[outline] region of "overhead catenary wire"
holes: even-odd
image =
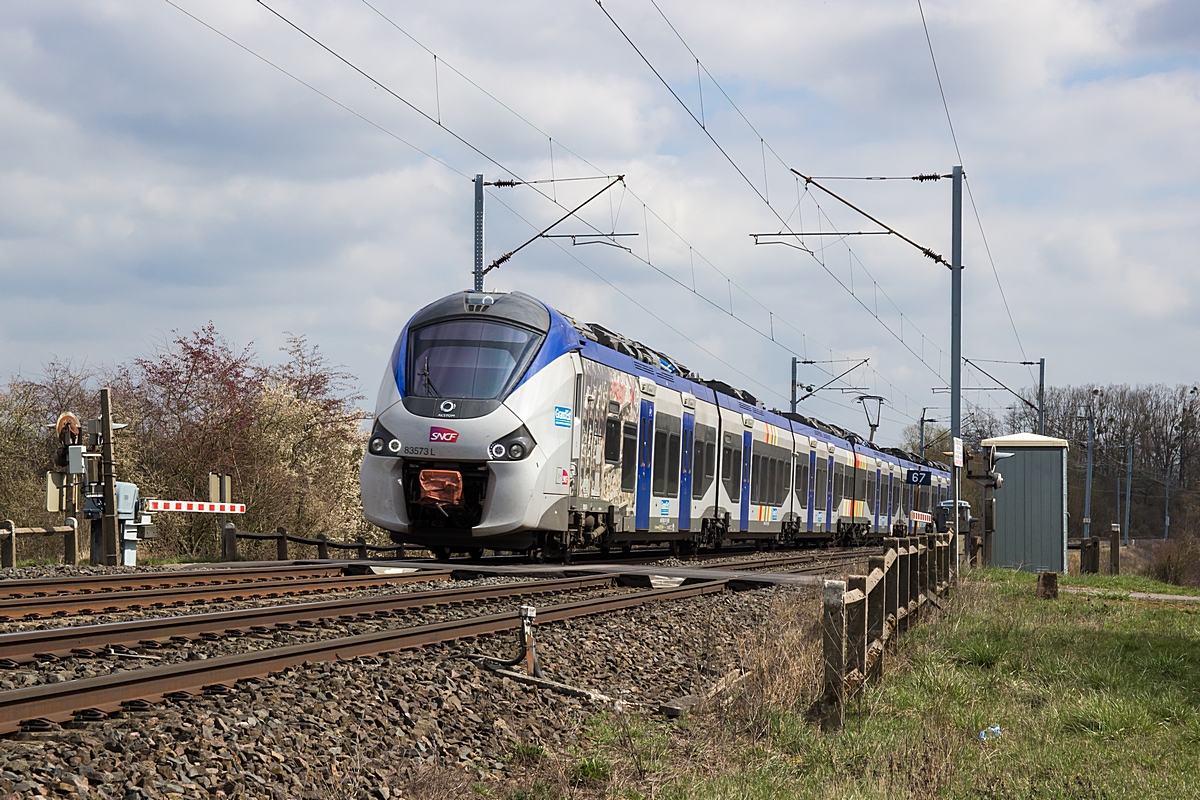
[[[1013,332],[1023,359],[1028,360],[1014,319],[1012,315],[982,223],[969,181],[964,170],[964,180],[968,197],[995,280]],[[959,164],[965,166],[954,127],[929,30],[921,0],[917,0],[918,7],[929,52],[945,114]],[[1032,379],[1032,369],[1028,370]]]
[[[631,189],[627,189],[636,200],[643,203],[644,213],[655,217],[658,224],[662,225],[674,236],[689,247],[690,254],[699,255],[702,260],[725,280],[731,291],[735,287],[745,296],[751,300],[758,306],[769,313],[774,319],[778,319],[800,336],[805,343],[812,338],[782,317],[778,313],[773,311],[718,267],[710,260],[701,253],[695,250],[694,246],[689,242],[673,227]],[[441,65],[450,70],[490,99],[540,135],[550,138],[549,134],[465,74],[443,59],[439,58]],[[368,0],[361,0],[365,5],[392,27],[427,53],[433,55],[434,51],[393,20]],[[893,394],[900,394],[908,402],[915,404],[917,402],[900,390],[895,385],[879,374],[873,367],[872,372],[876,377],[877,381],[882,380],[891,390]],[[597,171],[602,171],[585,158],[564,145],[561,141],[555,142],[559,149],[568,153]],[[650,266],[661,274],[666,275],[666,273],[660,270],[647,259],[642,258],[632,251],[627,250],[632,255]],[[760,147],[766,150],[771,150],[773,157],[778,160],[778,156],[770,146],[764,142],[760,142]],[[700,293],[694,285],[690,289],[694,295],[706,300],[710,300]],[[902,336],[898,336],[895,332],[891,333],[916,356],[916,352],[906,345]],[[703,68],[698,59],[696,61],[698,70]],[[763,333],[753,326],[748,326],[759,333]],[[901,311],[901,327],[903,327],[903,314]],[[828,346],[820,345],[826,349],[832,351]],[[859,299],[864,308],[869,308]],[[611,229],[615,230],[615,220]],[[894,303],[888,298],[889,302],[895,307]],[[686,284],[679,284],[687,289]],[[910,323],[910,327],[917,328]],[[721,89],[723,95],[725,90]],[[922,334],[923,339],[927,338]]]
[[[885,329],[928,368],[932,372],[941,377],[940,369],[936,369],[926,361],[893,329],[849,286],[835,274],[823,260],[816,257],[816,253],[802,245],[802,249],[809,253],[857,302],[883,325]],[[701,122],[669,83],[599,0],[597,5],[625,40],[697,125]],[[708,128],[701,126],[704,133],[735,170],[783,224],[785,228],[790,228],[789,224],[769,202],[764,192],[760,190],[716,139]],[[776,152],[765,143],[765,139],[745,116],[707,69],[703,68],[705,72],[762,143],[764,149],[771,149],[772,155],[786,168],[791,169]],[[658,5],[651,0],[655,8],[693,58],[699,59]],[[922,252],[929,249],[916,245]],[[870,275],[873,284],[878,285],[877,281]],[[842,243],[850,250],[848,243]],[[902,320],[904,315],[900,312]]]
[[[463,178],[471,179],[468,174],[456,168],[446,161],[418,147],[402,137],[314,86],[200,18],[170,0],[164,0],[167,4],[226,41],[376,129]],[[783,400],[788,399],[781,393],[749,375],[692,339],[641,303],[558,243],[554,242],[570,258],[638,308],[705,354],[750,382]],[[493,192],[489,192],[494,200],[536,231],[537,226],[522,216]],[[850,406],[833,401],[825,396],[817,399],[848,410],[853,410]],[[428,119],[428,115],[382,86],[387,91]],[[509,174],[517,174],[485,154],[483,156]],[[482,155],[482,150],[468,144],[471,149]],[[438,126],[460,139],[443,125]],[[903,424],[901,420],[888,419],[897,424]]]

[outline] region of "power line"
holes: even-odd
[[[523,122],[540,135],[545,136],[549,139],[549,134],[543,130],[499,99],[452,65],[438,57],[436,53],[372,4],[367,0],[363,0],[363,3],[394,28],[427,53],[436,58],[444,66],[453,72],[503,108],[518,119]],[[805,341],[812,338],[781,317],[760,301],[727,274],[721,270],[706,257],[700,254],[701,258],[715,271],[724,278],[729,286],[736,286],[740,292],[769,314],[772,321],[777,317],[782,322],[801,336]],[[695,248],[659,215],[651,208],[632,189],[628,189],[629,193],[636,199],[643,204],[644,212],[654,215],[657,221],[665,227],[678,239],[689,247],[689,251],[695,253]],[[674,281],[683,288],[687,289],[697,296],[705,300],[719,309],[725,311],[722,307],[703,295],[694,287],[689,287],[657,267],[651,261],[649,257],[643,258],[630,251],[633,256],[649,266],[656,271]],[[559,147],[593,169],[600,171],[598,168],[586,159],[558,142]],[[914,402],[910,397],[889,381],[882,379],[891,388],[893,395],[897,392],[907,400]],[[761,330],[739,319],[741,321],[753,330],[778,344],[774,337],[763,333]],[[903,319],[903,314],[887,294],[884,292],[885,297],[900,314]],[[876,369],[872,368],[872,373],[876,376],[877,382],[881,377]],[[869,311],[870,310],[862,300],[856,297],[860,304]],[[778,160],[778,155],[772,150],[773,157]],[[896,337],[904,344],[903,336]],[[821,346],[833,353],[832,349],[822,345]],[[828,268],[822,262],[822,266],[829,272]],[[872,278],[873,283],[878,287],[878,283]],[[762,143],[764,148],[769,149],[769,146]],[[915,353],[911,348],[907,348],[911,352]],[[922,334],[923,339],[929,338]],[[880,319],[881,324],[887,325]],[[892,336],[896,336],[894,331]],[[795,356],[800,354],[793,353]],[[862,266],[861,261],[858,262]]]
[[[465,179],[470,177],[443,160],[414,145],[396,134],[312,85],[228,35],[169,0],[164,1],[191,19],[235,46],[358,118],[390,137],[402,143]],[[785,396],[742,371],[692,339],[632,297],[557,242],[555,243],[566,255],[645,313],[715,360],[752,383],[777,396],[782,400],[788,400]],[[493,192],[489,192],[493,198],[523,222],[537,231],[537,226],[517,212]],[[509,174],[516,174],[446,128],[449,133],[462,141],[475,152],[479,153]],[[355,68],[360,73],[428,119],[428,115],[374,80],[361,71]],[[853,410],[850,406],[834,402],[828,398],[817,398],[823,401],[848,410]],[[763,333],[739,318],[742,323],[761,334]],[[897,424],[903,424],[901,420],[888,419]],[[320,44],[315,38],[305,33],[307,37]],[[665,275],[663,271],[651,265],[657,271]],[[340,60],[350,63],[338,56]],[[444,125],[438,125],[445,129]]]
[[[621,35],[676,100],[733,167],[736,171],[790,232],[791,227],[770,202],[764,192],[760,190],[716,139],[709,130],[675,91],[599,0],[597,5]],[[702,68],[729,103],[760,140],[760,144],[764,149],[771,149],[773,157],[786,168],[791,169],[775,150],[765,143],[765,138],[754,127],[698,58],[695,53],[675,28],[659,6],[652,0],[650,1],[683,45]],[[940,377],[940,370],[936,370],[906,344],[903,338],[880,318],[853,289],[843,281],[810,249],[803,248],[812,255],[822,268],[866,310],[870,313],[899,341],[932,372]],[[877,289],[879,285],[864,265],[863,269]],[[843,239],[842,243],[853,256],[853,251]],[[917,245],[918,249],[928,250]]]
[[[1015,337],[1023,359],[1028,360],[1005,294],[982,223],[969,181],[965,180],[968,196],[994,277]],[[964,164],[943,86],[921,0],[917,0],[918,7],[940,94],[959,164]],[[1032,379],[1032,369],[1028,370]],[[964,170],[964,180],[966,175]]]

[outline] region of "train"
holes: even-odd
[[[414,314],[396,340],[378,395],[373,424],[361,465],[361,496],[366,519],[389,532],[394,543],[426,548],[443,560],[458,552],[478,557],[485,551],[527,553],[532,559],[563,558],[580,549],[629,550],[636,545],[655,544],[680,555],[737,544],[762,548],[864,544],[891,536],[932,530],[937,503],[950,496],[951,475],[945,466],[899,449],[877,447],[851,431],[801,414],[768,409],[751,394],[718,380],[706,380],[668,356],[595,323],[580,323],[528,294],[462,291],[439,299]]]

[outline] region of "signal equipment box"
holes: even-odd
[[[1029,433],[1018,434],[984,440],[982,447],[995,446],[998,450],[1014,454],[1001,462],[1003,485],[995,491],[995,531],[992,542],[992,565],[1033,572],[1050,571],[1067,574],[1067,456],[1069,444],[1066,440]]]

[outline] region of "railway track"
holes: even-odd
[[[554,595],[577,590],[612,587],[616,582],[612,574],[541,581],[529,581],[479,587],[465,587],[264,607],[257,607],[174,617],[141,619],[115,623],[0,634],[0,668],[14,668],[25,662],[55,660],[63,656],[97,656],[96,649],[133,645],[156,649],[165,641],[216,634],[269,633],[272,626],[284,630],[294,626],[309,627],[326,620],[351,621],[391,617],[406,610],[442,606],[460,606],[515,597]]]
[[[113,673],[107,675],[0,692],[0,733],[48,728],[54,721],[105,719],[109,713],[125,710],[143,710],[159,699],[182,700],[199,691],[226,692],[239,681],[262,677],[303,663],[355,658],[508,631],[520,626],[518,615],[514,612],[482,616],[316,641],[208,659]],[[537,622],[543,624],[629,608],[649,603],[689,598],[726,591],[726,580],[717,580],[669,589],[647,590],[539,608]]]
[[[194,586],[277,582],[318,578],[342,573],[342,564],[330,565],[296,565],[237,568],[216,568],[192,570],[149,572],[130,574],[81,575],[61,578],[0,580],[0,599],[55,596],[65,594],[82,594]]]
[[[451,579],[451,569],[401,573],[354,575],[330,575],[326,572],[315,577],[303,579],[173,585],[163,588],[144,588],[87,594],[69,594],[11,598],[0,600],[0,622],[77,614],[104,613],[150,608],[179,607],[193,604],[253,600],[300,596],[324,592],[370,588],[374,586]]]

